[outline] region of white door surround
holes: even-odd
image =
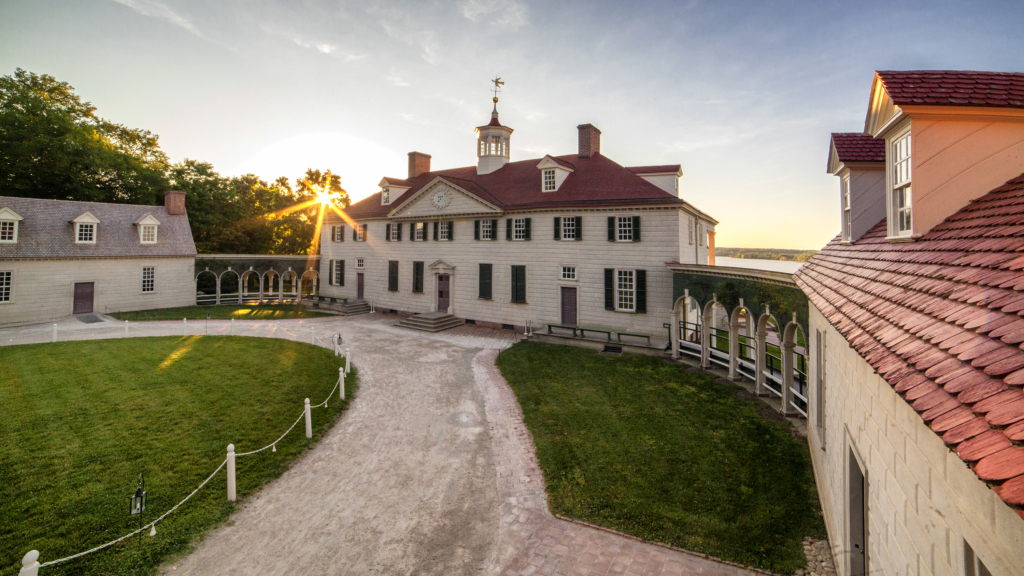
[[[451,314],[455,314],[454,309],[455,300],[454,296],[455,290],[455,267],[443,260],[438,260],[428,266],[433,276],[431,300],[431,311]],[[449,306],[447,310],[437,310],[438,294],[438,277],[446,274],[449,278]]]

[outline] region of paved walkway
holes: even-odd
[[[244,502],[228,524],[210,532],[193,553],[164,568],[163,574],[468,574],[505,575],[702,574],[735,575],[752,573],[740,568],[637,541],[605,531],[557,519],[548,511],[542,474],[516,399],[493,363],[499,351],[515,342],[513,332],[466,326],[432,335],[393,326],[397,318],[378,315],[282,321],[211,322],[153,322],[128,324],[129,335],[230,334],[311,340],[311,327],[323,342],[330,342],[329,334],[340,333],[360,373],[360,391],[344,416],[318,445],[283,475]],[[58,322],[58,340],[124,337],[124,323],[83,324],[72,319]],[[52,340],[52,324],[0,330],[0,345]]]

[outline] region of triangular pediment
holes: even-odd
[[[885,88],[880,75],[876,73],[873,82],[869,102],[869,106],[865,123],[865,134],[878,138],[903,115],[903,110],[891,100]]]
[[[562,170],[569,172],[573,172],[574,170],[559,163],[555,160],[549,155],[545,155],[541,162],[537,166],[538,169],[546,169],[550,168]]]
[[[835,146],[834,139],[830,143],[830,150],[827,170],[829,174],[837,175],[842,169],[844,165],[840,160],[838,156],[838,152]]]
[[[159,225],[162,223],[155,218],[152,214],[148,213],[143,216],[135,220],[135,225]]]
[[[0,220],[14,220],[19,221],[24,219],[12,209],[8,207],[2,207],[0,210]]]
[[[432,182],[425,186],[392,210],[388,217],[395,218],[440,217],[453,216],[488,215],[498,214],[502,212],[498,207],[484,200],[465,189],[438,176]]]
[[[429,268],[434,269],[439,269],[454,270],[455,266],[449,263],[442,259],[440,259],[430,264]]]
[[[76,223],[89,223],[96,224],[101,221],[94,215],[89,211],[87,211],[70,221]]]

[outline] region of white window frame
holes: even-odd
[[[543,186],[542,191],[547,192],[555,191],[557,186],[555,169],[543,169],[542,174]]]
[[[155,266],[143,266],[141,270],[141,293],[145,294],[156,293],[155,274]],[[149,276],[147,279],[147,273]]]
[[[390,234],[389,241],[399,241],[399,228],[397,223],[391,223],[390,228]]]
[[[493,240],[495,231],[493,225],[493,221],[489,219],[484,219],[486,220],[481,220],[480,231],[480,236],[481,240]]]
[[[145,244],[156,244],[157,240],[158,228],[156,224],[143,224],[139,226],[140,238],[140,243]],[[152,231],[152,239],[147,240],[146,236],[148,231]]]
[[[704,243],[704,238],[702,234],[701,228],[701,224],[698,220],[696,228],[697,232],[697,234],[698,246],[703,247]]]
[[[636,283],[635,270],[631,269],[616,269],[615,272],[615,307],[616,311],[625,312],[635,312],[636,308]],[[624,287],[624,281],[628,281],[628,287]]]
[[[390,205],[390,187],[384,187],[382,191],[382,205]]]
[[[560,238],[563,240],[576,240],[576,218],[571,216],[567,217],[563,216],[561,219],[561,226],[562,228]]]
[[[694,218],[687,216],[688,224],[688,241],[689,245],[694,245]]]
[[[413,224],[414,228],[413,237],[414,241],[426,241],[426,224],[422,222],[418,222]]]
[[[438,237],[439,241],[450,241],[451,237],[451,228],[453,225],[453,221],[441,221],[439,224],[439,235]]]
[[[513,241],[522,241],[526,240],[526,218],[514,218],[513,221]]]
[[[95,244],[98,231],[97,228],[98,225],[94,223],[76,223],[75,232],[75,244]],[[91,227],[91,240],[81,240],[83,231],[83,227]]]
[[[364,265],[365,263],[364,258],[356,258],[356,269],[362,270],[365,269]]]
[[[362,223],[361,225],[357,225],[356,229],[357,235],[356,241],[361,242],[365,241],[365,233],[367,225]]]
[[[578,281],[577,266],[560,266],[560,280],[567,281]]]
[[[4,239],[0,236],[0,243],[17,243],[18,237],[19,222],[16,220],[0,220],[0,230],[5,226],[10,226],[11,230],[12,237],[9,239]]]
[[[847,175],[841,179],[841,200],[843,212],[842,215],[843,219],[842,224],[841,239],[845,242],[850,242],[852,237],[852,213],[850,193],[850,177]]]
[[[333,225],[332,228],[332,242],[338,243],[343,241],[344,229],[344,225]]]
[[[333,285],[342,285],[343,278],[342,277],[342,271],[341,260],[334,260],[333,263],[334,268],[331,272],[332,275]]]
[[[616,219],[616,242],[633,242],[633,216],[618,216]]]
[[[0,305],[12,303],[14,301],[13,278],[13,271],[7,270],[5,271],[0,271]]]
[[[913,233],[912,161],[912,148],[911,127],[909,122],[888,141],[886,158],[888,191],[888,234],[890,239],[910,239]]]

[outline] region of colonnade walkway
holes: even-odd
[[[370,315],[275,321],[148,322],[128,324],[111,320],[85,325],[72,318],[58,323],[58,340],[209,333],[286,338],[331,346],[331,335],[340,334],[359,372],[360,388],[347,412],[324,438],[282,476],[245,500],[228,523],[208,533],[191,553],[164,567],[162,574],[186,575],[299,574],[457,574],[515,575],[626,574],[691,574],[736,575],[757,573],[731,564],[650,544],[551,516],[531,434],[526,428],[515,396],[493,363],[499,352],[518,338],[510,331],[467,326],[431,335],[394,326],[394,316]],[[52,341],[52,324],[0,330],[0,345]]]

